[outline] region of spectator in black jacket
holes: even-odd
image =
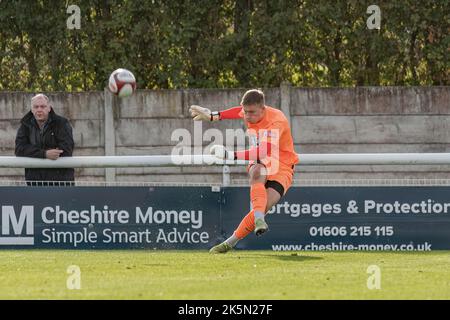
[[[67,119],[56,114],[53,109],[47,96],[43,94],[38,94],[31,99],[31,111],[26,114],[21,120],[21,124],[18,130],[15,142],[15,155],[19,157],[48,158],[46,159],[56,160],[60,157],[71,157],[74,147],[74,143],[72,133],[72,127]],[[61,185],[73,185],[74,177],[74,168],[53,168],[49,169],[45,168],[35,169],[25,168],[25,178],[28,185],[44,185],[48,186]]]

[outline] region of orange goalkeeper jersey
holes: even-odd
[[[290,167],[298,163],[299,159],[294,149],[293,139],[289,123],[283,112],[269,106],[265,106],[265,116],[257,123],[250,123],[245,121],[243,109],[239,114],[243,119],[247,127],[247,133],[250,139],[251,146],[257,146],[263,142],[271,143],[271,154],[268,158],[269,161],[277,159],[280,163]]]

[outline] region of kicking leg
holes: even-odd
[[[245,237],[255,229],[255,224],[260,228],[257,230],[265,230],[262,232],[258,232],[257,235],[261,234],[265,231],[267,231],[267,225],[264,221],[264,214],[265,214],[268,202],[268,195],[265,187],[266,177],[266,168],[260,164],[251,165],[249,172],[249,181],[251,186],[250,191],[250,196],[252,205],[252,209],[243,219],[240,224],[231,237],[230,237],[224,242],[214,247],[209,251],[212,253],[224,253],[232,249],[240,239]]]
[[[264,219],[264,215],[266,211],[268,200],[268,196],[267,191],[265,186],[266,178],[266,169],[263,165],[259,164],[255,164],[250,168],[249,173],[249,181],[251,186],[250,191],[250,196],[252,205],[252,209],[243,219],[231,238],[230,241],[234,240],[233,236],[234,236],[239,240],[245,237],[250,233],[255,230],[255,222],[259,219]],[[232,243],[233,245],[236,243]]]
[[[264,215],[280,200],[281,196],[279,192],[274,189],[270,187],[266,189],[267,197],[267,204],[264,213]],[[255,233],[257,236],[261,235],[267,231],[268,231],[268,226],[264,219],[264,216],[256,218],[256,215],[255,218]]]

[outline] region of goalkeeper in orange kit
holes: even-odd
[[[294,149],[293,140],[288,120],[280,110],[265,105],[265,100],[263,92],[259,90],[249,90],[244,94],[240,106],[222,111],[213,111],[209,109],[194,105],[190,106],[190,112],[194,120],[213,121],[228,119],[243,119],[247,127],[247,134],[250,139],[251,149],[239,151],[231,151],[220,145],[214,145],[211,149],[211,153],[220,159],[229,160],[249,160],[248,172],[250,185],[250,194],[252,209],[243,219],[232,235],[222,243],[213,247],[209,252],[214,253],[225,253],[232,249],[238,242],[253,231],[258,236],[268,231],[268,226],[264,218],[267,211],[278,202],[292,184],[294,165],[299,161]]]

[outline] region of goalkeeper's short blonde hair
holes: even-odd
[[[261,90],[257,89],[251,89],[253,90],[248,90],[244,95],[242,99],[241,104],[243,106],[258,105],[262,107],[265,105],[265,98],[264,94]]]

